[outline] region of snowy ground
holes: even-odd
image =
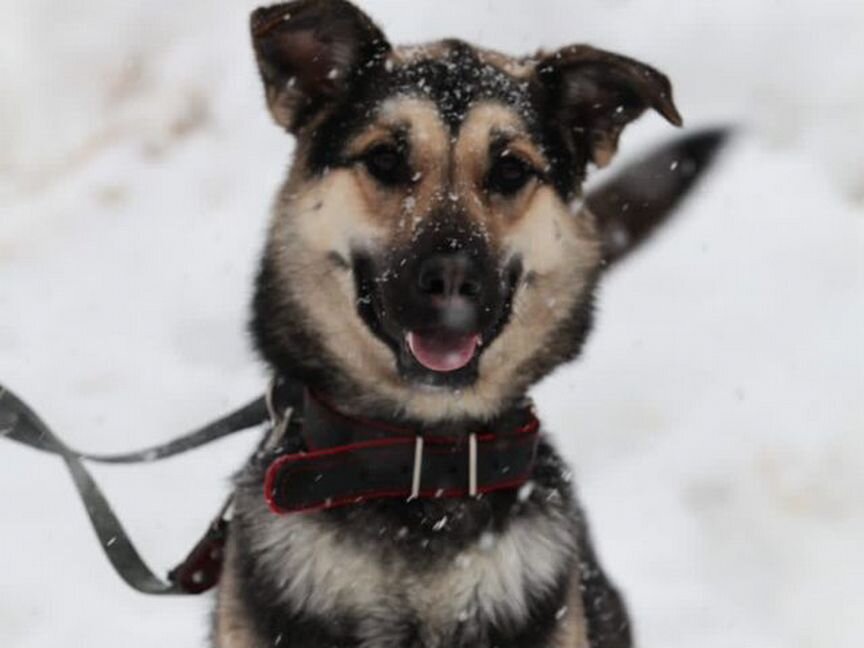
[[[629,598],[643,648],[860,648],[864,629],[864,335],[864,81],[864,5],[858,0],[698,1],[369,0],[363,3],[400,42],[453,34],[516,52],[582,40],[648,60],[670,74],[689,126],[729,120],[745,127],[712,176],[665,234],[608,279],[598,327],[583,361],[558,373],[536,391],[540,408],[576,469],[604,559]],[[7,0],[0,5],[0,341],[0,379],[26,397],[74,446],[107,451],[137,447],[169,438],[261,392],[264,377],[243,332],[251,276],[272,192],[290,156],[290,142],[267,121],[247,42],[246,15],[253,2],[138,0]],[[105,563],[59,462],[5,443],[0,448],[0,645],[5,648],[203,646],[210,600],[153,600],[129,592]],[[154,467],[94,470],[153,566],[165,570],[188,548],[227,489],[227,478],[253,440],[249,437]],[[657,118],[647,118],[626,137],[625,154],[670,134]]]

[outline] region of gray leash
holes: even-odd
[[[146,594],[198,594],[214,586],[218,580],[222,561],[222,550],[226,534],[231,497],[226,502],[202,539],[179,566],[171,571],[166,579],[155,575],[143,560],[82,460],[111,464],[144,463],[163,459],[192,450],[238,432],[258,426],[271,418],[268,405],[272,400],[273,387],[266,397],[262,397],[214,422],[165,444],[130,453],[107,455],[84,453],[71,448],[61,441],[30,407],[9,390],[0,385],[0,437],[61,457],[66,464],[101,546],[118,575],[133,589]]]

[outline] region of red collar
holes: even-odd
[[[539,424],[531,405],[527,402],[486,424],[429,429],[403,426],[347,416],[319,396],[307,393],[301,418],[294,418],[294,440],[303,449],[277,453],[266,472],[265,497],[272,511],[279,514],[319,510],[383,499],[461,498],[521,487],[530,477],[537,447]]]

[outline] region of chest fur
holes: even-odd
[[[259,577],[267,580],[279,606],[292,615],[311,615],[317,618],[352,619],[362,646],[404,646],[405,625],[410,624],[423,646],[461,645],[466,637],[482,637],[489,627],[522,627],[536,611],[532,608],[538,600],[547,601],[556,595],[575,563],[575,543],[570,516],[546,510],[525,512],[509,521],[500,531],[485,531],[454,554],[440,555],[403,551],[389,538],[376,543],[361,540],[341,527],[315,516],[260,517],[248,541],[257,560]],[[457,645],[453,637],[462,637]],[[447,533],[442,522],[441,534]]]
[[[547,443],[540,443],[531,482],[518,492],[493,493],[479,500],[428,500],[408,504],[396,502],[346,508],[327,513],[272,515],[261,496],[262,471],[251,464],[239,478],[232,540],[237,556],[238,593],[244,598],[264,645],[281,637],[279,645],[300,647],[343,645],[361,648],[403,648],[414,645],[429,648],[477,648],[481,646],[547,646],[545,639],[568,609],[568,585],[578,568],[581,520],[564,464]]]

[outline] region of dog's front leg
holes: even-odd
[[[581,535],[579,568],[571,590],[571,599],[579,598],[583,625],[587,640],[584,645],[590,648],[632,648],[632,630],[626,607],[623,599],[602,568],[595,553],[586,528]],[[567,646],[580,646],[584,644],[574,643]]]
[[[566,607],[561,611],[553,641],[550,648],[594,648],[589,644],[588,635],[588,628],[584,610],[583,597],[581,589],[581,575],[576,571],[570,581]]]
[[[239,592],[237,580],[235,575],[236,567],[236,551],[235,544],[229,536],[224,563],[217,596],[217,603],[214,621],[212,643],[215,648],[262,648],[266,645],[253,629],[252,624],[242,597]]]

